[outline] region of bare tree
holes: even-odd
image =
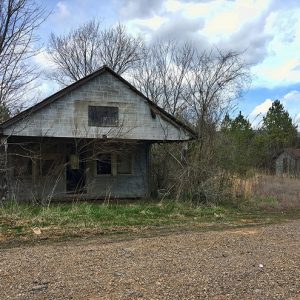
[[[1,110],[14,109],[20,102],[23,97],[26,90],[30,84],[37,76],[36,68],[33,64],[31,59],[37,52],[34,44],[36,41],[35,31],[45,19],[45,13],[43,8],[34,0],[0,0],[0,102]]]
[[[185,112],[186,116],[191,123],[194,124],[200,137],[208,131],[210,126],[215,131],[216,127],[220,122],[228,111],[232,108],[232,104],[240,97],[243,91],[250,82],[250,75],[248,65],[242,59],[242,54],[230,51],[226,53],[218,49],[196,54],[190,67],[189,72],[185,75],[187,87],[184,99],[186,111]]]
[[[226,52],[216,49],[200,53],[197,48],[190,45],[182,45],[171,42],[165,43],[159,42],[147,50],[145,59],[133,74],[134,84],[146,95],[173,115],[181,118],[194,127],[197,132],[198,139],[187,148],[171,145],[163,145],[159,149],[154,148],[152,154],[155,158],[155,171],[153,181],[158,183],[156,188],[172,191],[177,198],[192,197],[197,203],[217,201],[226,196],[229,177],[220,167],[216,150],[220,145],[218,138],[218,127],[225,113],[232,109],[237,100],[250,81],[249,67],[243,62],[242,53]],[[188,158],[181,162],[181,156]]]
[[[142,39],[133,37],[128,34],[125,27],[120,24],[106,30],[101,30],[98,22],[94,21],[90,21],[62,36],[58,36],[51,34],[48,51],[55,66],[55,69],[51,76],[54,80],[63,85],[67,85],[82,78],[96,70],[103,65],[107,65],[117,73],[122,74],[131,68],[141,59],[143,44]]]
[[[183,103],[183,93],[186,86],[185,82],[185,78],[190,68],[195,51],[195,49],[190,45],[186,44],[182,45],[178,45],[173,41],[163,42],[159,41],[145,50],[145,56],[138,68],[133,73],[133,80],[135,85],[149,98],[173,115],[177,115]]]
[[[122,74],[135,67],[137,63],[141,61],[143,57],[143,52],[144,44],[143,40],[139,37],[134,37],[127,33],[125,25],[119,24],[114,27],[108,29],[101,32],[100,56],[102,63],[107,65],[118,74]]]

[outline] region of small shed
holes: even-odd
[[[285,175],[290,176],[300,176],[300,149],[290,148],[286,149],[277,157],[276,162],[276,175],[279,176]]]

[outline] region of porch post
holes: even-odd
[[[7,138],[3,137],[1,137],[0,140],[0,203],[5,201],[6,199],[7,201],[8,191],[8,178],[7,159],[7,150],[8,146],[7,142]]]

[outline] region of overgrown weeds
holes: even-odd
[[[251,177],[242,179],[240,178],[235,178],[233,182],[232,195],[232,203],[235,203],[239,208],[251,210],[255,209],[272,210],[280,211],[285,210],[300,210],[300,178],[279,177],[273,175],[257,174]]]
[[[107,204],[103,203],[78,203],[52,204],[46,207],[30,204],[22,204],[14,202],[10,202],[0,206],[0,241],[15,240],[34,240],[42,238],[53,239],[78,236],[79,237],[115,232],[130,232],[163,227],[173,228],[175,226],[203,226],[200,224],[218,224],[218,226],[228,226],[228,224],[240,224],[273,222],[283,218],[281,213],[266,214],[260,210],[255,210],[243,209],[247,206],[240,205],[238,209],[234,208],[230,205],[199,205],[195,206],[193,202],[183,202],[171,200],[158,201],[140,201],[135,202]],[[273,203],[273,198],[268,198],[268,204]],[[294,218],[297,214],[296,211],[291,212]]]

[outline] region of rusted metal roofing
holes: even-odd
[[[286,152],[298,158],[300,158],[300,148],[296,149],[297,148],[289,148],[284,150],[286,151]]]

